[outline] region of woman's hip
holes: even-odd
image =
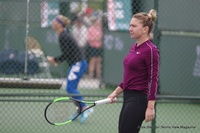
[[[147,104],[148,100],[147,94],[145,94],[145,93],[141,91],[131,90],[125,90],[124,89],[123,94],[124,103],[130,102],[134,102]]]

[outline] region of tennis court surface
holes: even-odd
[[[44,117],[44,110],[49,101],[53,100],[55,98],[65,95],[65,92],[61,90],[52,90],[51,93],[44,93],[48,90],[32,90],[34,93],[28,93],[32,91],[31,90],[27,90],[19,89],[17,94],[16,88],[15,90],[16,94],[10,93],[12,89],[4,89],[2,94],[0,98],[1,114],[1,132],[10,133],[25,133],[23,132],[33,133],[37,132],[42,133],[47,133],[45,132],[53,133],[57,132],[62,133],[70,132],[73,133],[116,133],[118,126],[118,119],[120,111],[122,104],[122,98],[119,98],[117,103],[110,105],[104,105],[98,106],[94,108],[94,112],[85,123],[81,124],[78,119],[71,123],[67,125],[63,126],[54,126],[47,123]],[[194,133],[198,133],[200,128],[199,124],[200,122],[200,106],[198,102],[187,100],[165,99],[160,98],[157,102],[156,109],[156,122],[154,126],[152,123],[146,123],[144,122],[141,128],[141,133],[146,133],[151,132],[154,128],[157,133]],[[103,95],[110,93],[111,90],[94,90],[80,89],[83,94],[104,92]],[[88,96],[84,99],[92,101],[105,98],[104,96]],[[25,93],[20,93],[23,91]]]

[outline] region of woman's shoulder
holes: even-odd
[[[156,50],[157,52],[158,49],[156,45],[151,41],[150,40],[146,42],[146,46],[147,50]]]
[[[151,54],[159,52],[159,50],[156,45],[151,42],[152,41],[147,41],[145,46],[144,44],[144,46],[142,52],[147,55],[149,56]]]

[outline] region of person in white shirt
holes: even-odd
[[[72,34],[74,38],[78,44],[78,45],[81,49],[85,55],[85,50],[87,43],[87,27],[83,24],[81,20],[77,18],[76,17],[73,23],[72,30]]]

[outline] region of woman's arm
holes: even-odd
[[[146,65],[148,73],[148,83],[149,89],[148,100],[155,100],[156,98],[158,86],[159,70],[160,60],[159,55],[159,51],[156,47],[152,47],[151,45],[150,50],[150,51],[146,58]]]
[[[155,115],[155,108],[154,110],[156,96],[157,94],[158,84],[159,68],[160,63],[159,60],[159,52],[157,48],[156,47],[152,47],[151,49],[149,58],[146,59],[146,63],[148,71],[149,81],[149,90],[148,99],[148,103],[145,116],[145,121],[148,122],[154,119]]]

